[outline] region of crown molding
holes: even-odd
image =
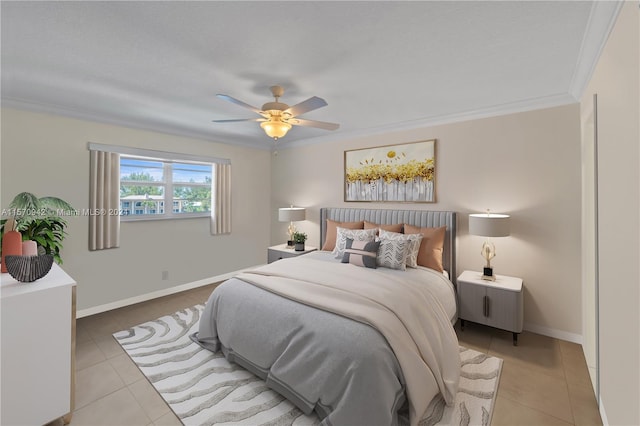
[[[576,103],[578,99],[568,94],[555,94],[511,103],[507,103],[466,111],[462,113],[448,114],[386,125],[362,130],[346,131],[341,131],[331,134],[292,141],[278,141],[278,143],[250,143],[240,140],[224,141],[214,140],[208,135],[203,132],[191,131],[181,128],[164,125],[151,125],[144,123],[106,117],[98,117],[93,114],[65,107],[35,103],[9,98],[2,98],[2,106],[30,111],[63,116],[136,129],[157,132],[186,137],[224,144],[247,147],[260,150],[275,151],[308,145],[374,136],[382,134],[406,131],[485,118],[559,106]]]
[[[213,139],[211,135],[204,132],[193,131],[178,127],[160,124],[151,125],[140,121],[136,121],[97,115],[92,113],[62,106],[32,102],[14,98],[3,97],[1,105],[4,108],[10,108],[39,113],[54,115],[83,120],[104,124],[119,126],[133,129],[167,134],[171,135],[203,140],[209,142],[238,146],[268,151],[272,150],[271,144],[264,144],[250,143],[243,140],[234,140],[229,142]]]
[[[569,88],[569,93],[578,100],[581,99],[588,84],[594,72],[599,59],[624,3],[624,1],[595,1],[592,6],[582,42],[579,55]]]
[[[578,99],[567,93],[559,94],[534,98],[523,101],[508,103],[476,109],[454,114],[448,114],[386,125],[363,130],[348,131],[283,143],[271,150],[279,150],[320,143],[333,142],[348,139],[364,138],[382,134],[406,131],[473,120],[555,107],[576,103]]]

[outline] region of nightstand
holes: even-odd
[[[309,253],[317,250],[317,248],[305,245],[305,251],[296,251],[292,248],[287,248],[287,244],[282,244],[280,245],[272,246],[268,248],[268,264],[273,262],[284,258],[288,258],[295,257]]]
[[[481,272],[465,271],[457,278],[457,286],[459,313],[459,317],[461,321],[461,329],[464,330],[464,324],[465,320],[513,332],[513,345],[517,345],[518,334],[522,332],[523,326],[523,282],[521,278],[497,275],[495,281],[483,280]]]

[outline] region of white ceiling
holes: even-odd
[[[334,132],[296,126],[277,144],[308,143],[570,103],[579,99],[620,7],[618,3],[571,1],[525,2],[468,1],[420,2],[381,1],[365,2],[306,1],[302,2],[150,2],[1,2],[2,104],[6,106],[48,112],[225,142],[271,149],[274,144],[254,122],[217,124],[212,119],[255,118],[252,112],[217,98],[216,93],[226,94],[258,107],[272,99],[268,87],[277,83],[286,88],[281,101],[293,105],[315,95],[325,99],[329,105],[300,117],[340,123],[340,129]]]

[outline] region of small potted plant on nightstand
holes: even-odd
[[[303,232],[294,232],[292,236],[295,246],[295,251],[304,251],[305,249],[305,242],[307,238],[307,234]]]

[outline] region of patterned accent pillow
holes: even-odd
[[[337,227],[337,234],[335,247],[332,253],[336,259],[342,259],[346,245],[347,238],[351,238],[355,241],[374,241],[375,237],[376,229],[363,230],[361,229],[348,229],[340,227]]]
[[[376,260],[377,256],[377,252],[381,242],[375,241],[355,241],[351,238],[347,238],[344,254],[341,263],[349,263],[357,266],[371,268],[377,268]]]
[[[409,240],[401,240],[379,239],[380,245],[377,256],[377,265],[383,267],[400,270],[406,270],[406,261],[409,245]]]
[[[409,246],[406,261],[406,267],[417,268],[417,260],[421,242],[423,238],[423,234],[403,234],[394,232],[390,232],[380,228],[380,239],[399,240],[406,240],[410,242]]]

